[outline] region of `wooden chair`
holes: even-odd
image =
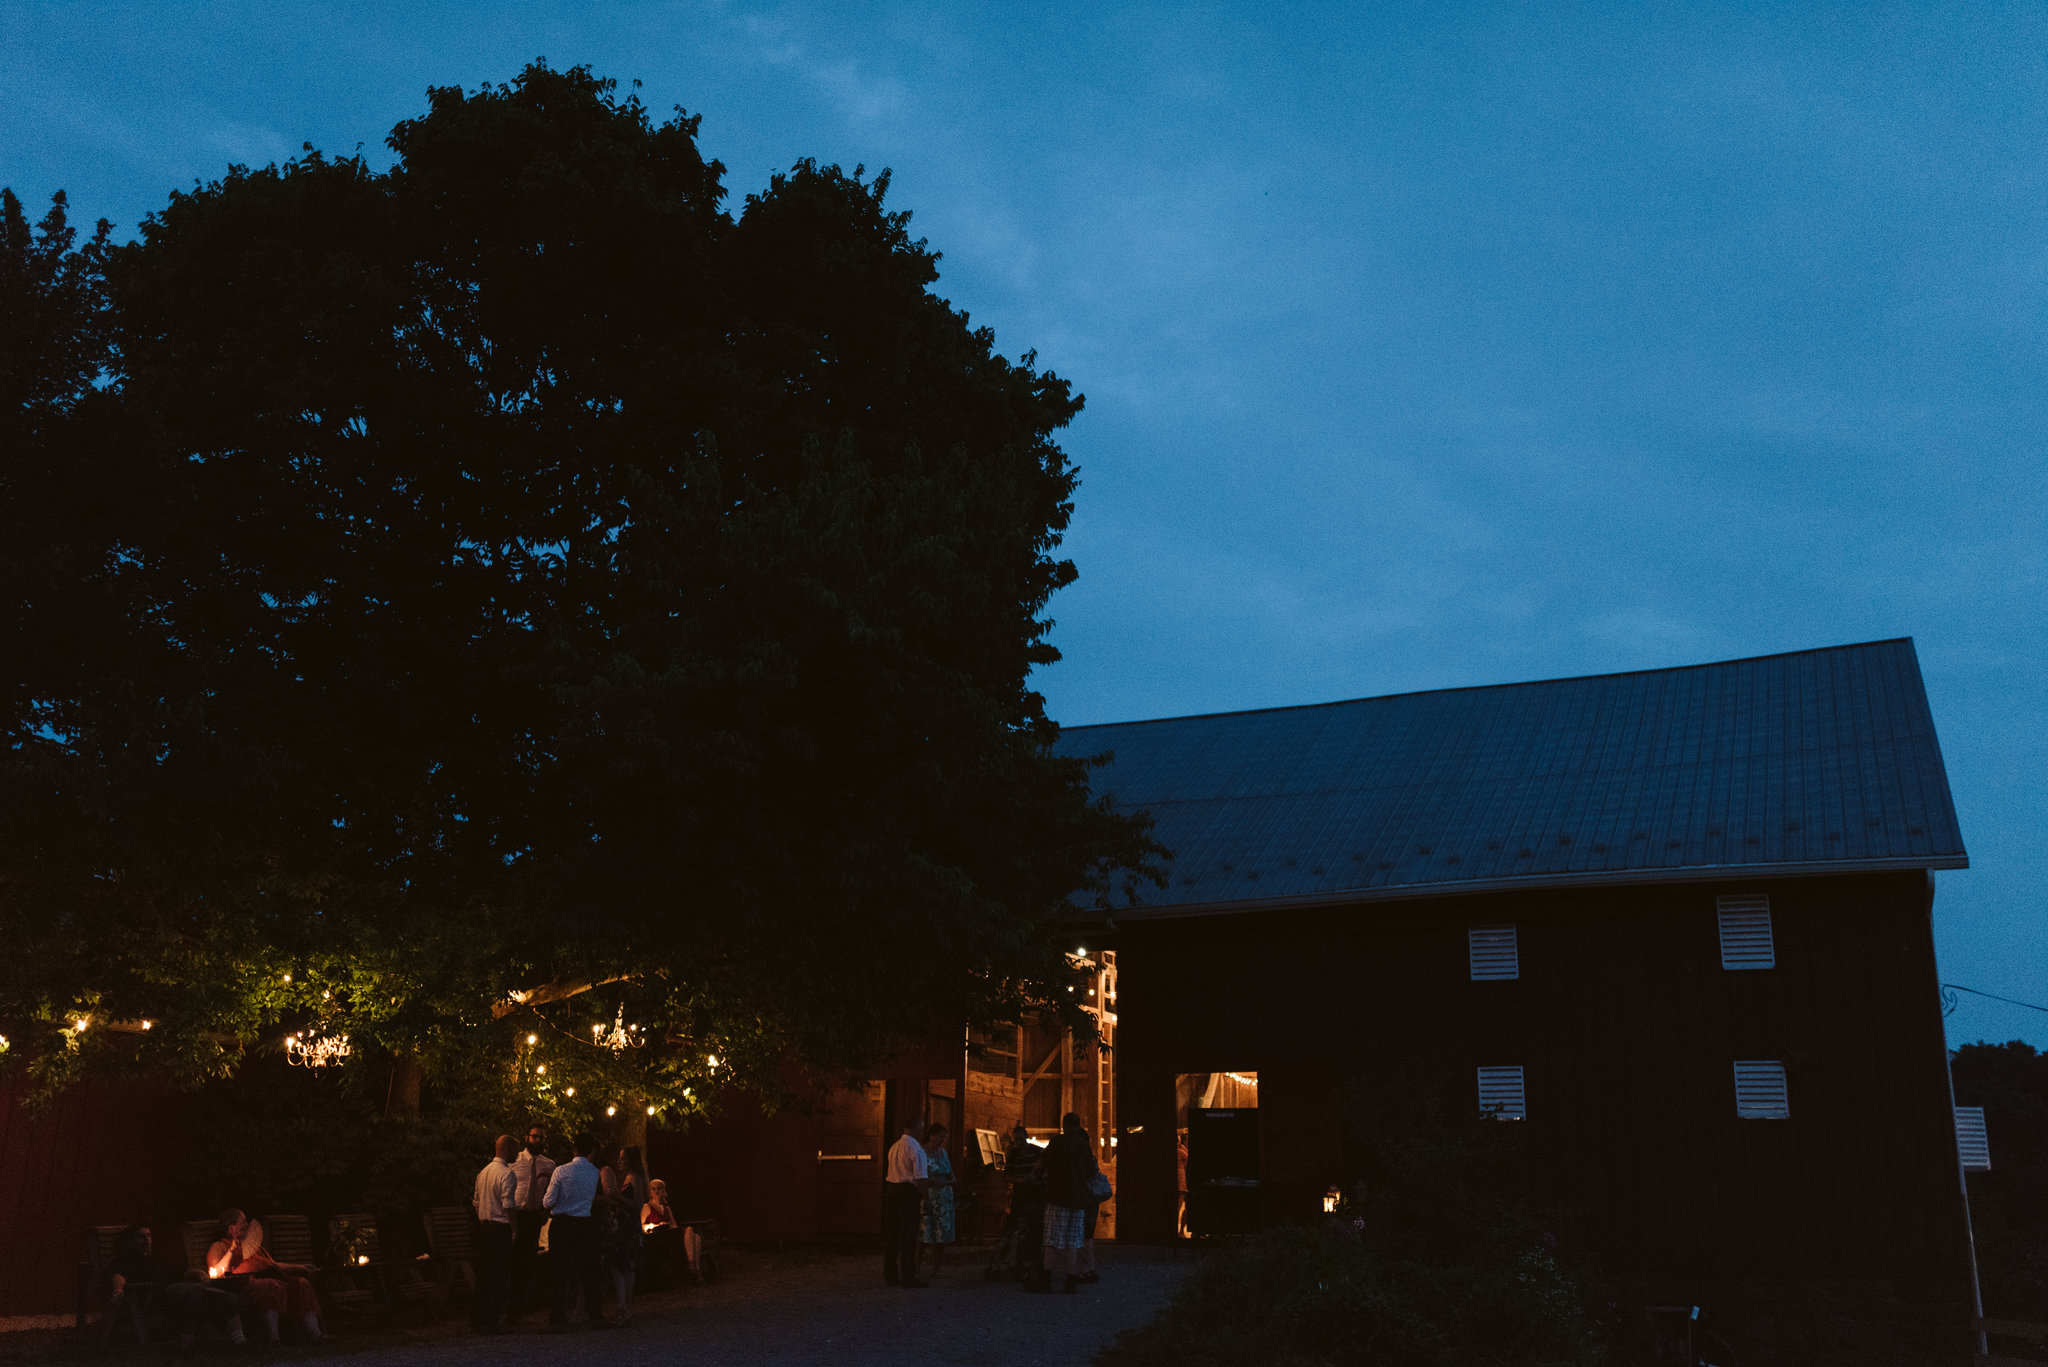
[[[353,1278],[337,1269],[323,1266],[315,1248],[310,1220],[304,1215],[274,1214],[264,1220],[265,1245],[273,1258],[280,1263],[297,1264],[315,1268],[314,1282],[324,1306],[355,1313],[367,1307],[374,1299],[372,1292],[358,1285]]]
[[[111,1269],[116,1243],[126,1226],[92,1226],[84,1234],[77,1270],[75,1314],[75,1326],[82,1330],[95,1319],[101,1323],[101,1338],[104,1342],[112,1327],[106,1313],[111,1301]]]
[[[208,1271],[208,1252],[212,1244],[218,1239],[220,1227],[217,1220],[207,1219],[184,1222],[180,1227],[180,1235],[188,1271],[205,1279]]]
[[[469,1207],[432,1207],[424,1214],[424,1227],[429,1250],[439,1271],[437,1282],[439,1305],[445,1305],[458,1279],[462,1281],[469,1295],[474,1296],[477,1288],[476,1266],[479,1256],[474,1218]]]
[[[339,1259],[346,1256],[342,1246],[342,1231],[345,1226],[353,1226],[360,1236],[356,1266],[347,1269],[351,1277],[367,1271],[378,1290],[394,1310],[401,1305],[410,1304],[424,1307],[429,1317],[434,1313],[440,1290],[418,1262],[389,1262],[384,1259],[381,1235],[376,1217],[368,1214],[345,1214],[330,1221],[330,1249]]]

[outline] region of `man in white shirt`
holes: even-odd
[[[530,1308],[538,1293],[535,1274],[538,1263],[541,1231],[548,1218],[542,1202],[556,1164],[544,1151],[547,1136],[544,1127],[535,1122],[526,1132],[524,1150],[514,1159],[515,1190],[512,1217],[514,1236],[510,1264],[508,1306],[513,1319]]]
[[[477,1283],[471,1299],[472,1331],[490,1333],[503,1332],[506,1288],[513,1242],[512,1220],[517,1190],[517,1175],[512,1163],[518,1152],[518,1142],[509,1133],[496,1138],[494,1158],[476,1176],[472,1202],[478,1221],[478,1252]]]
[[[549,1214],[549,1260],[554,1276],[549,1328],[558,1332],[567,1329],[571,1278],[581,1285],[588,1318],[591,1327],[609,1327],[610,1322],[603,1316],[599,1240],[591,1209],[602,1185],[599,1169],[588,1159],[597,1144],[594,1136],[582,1132],[575,1137],[576,1159],[553,1170],[543,1202]]]
[[[883,1207],[884,1267],[885,1284],[917,1289],[929,1284],[916,1278],[917,1238],[923,1192],[928,1185],[927,1157],[922,1144],[923,1125],[914,1117],[904,1119],[901,1136],[888,1152]]]

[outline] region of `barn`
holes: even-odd
[[[1347,1175],[1340,1114],[1347,1088],[1377,1080],[1425,1087],[1523,1128],[1531,1182],[1650,1304],[1705,1305],[1761,1342],[1846,1323],[1939,1353],[1961,1350],[1974,1283],[1930,925],[1935,871],[1968,865],[1913,644],[1892,640],[1688,667],[1069,729],[1060,742],[1070,753],[1111,755],[1095,784],[1125,809],[1148,809],[1172,854],[1167,887],[1088,933],[1117,958],[1119,1236],[1144,1242],[1313,1217]]]

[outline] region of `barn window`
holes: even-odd
[[[1770,969],[1775,966],[1774,941],[1768,895],[1744,896],[1722,896],[1717,899],[1721,954],[1724,970]]]
[[[1989,1171],[1991,1166],[1983,1107],[1957,1105],[1954,1109],[1959,1160],[1964,1171]]]
[[[1473,981],[1512,980],[1519,977],[1517,928],[1513,925],[1470,926],[1468,934],[1470,976]]]
[[[1781,1061],[1740,1060],[1733,1062],[1737,1113],[1739,1118],[1756,1119],[1789,1119],[1789,1102],[1785,1069]]]
[[[1526,1118],[1526,1105],[1524,1068],[1520,1065],[1506,1066],[1482,1066],[1477,1069],[1478,1101],[1481,1112],[1500,1120],[1521,1120]]]

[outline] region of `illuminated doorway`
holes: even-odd
[[[1177,1233],[1182,1237],[1222,1236],[1253,1233],[1259,1226],[1260,1135],[1259,1130],[1258,1074],[1253,1070],[1179,1074],[1176,1080],[1177,1180],[1179,1203]]]

